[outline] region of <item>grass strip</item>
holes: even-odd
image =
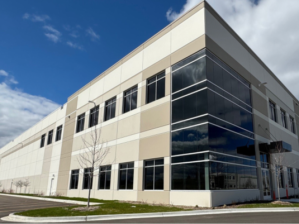
[[[98,215],[107,215],[120,214],[143,213],[166,212],[187,211],[187,209],[180,208],[172,206],[173,207],[156,205],[141,204],[137,204],[125,203],[114,201],[115,202],[110,201],[107,204],[105,200],[104,204],[99,205],[97,209],[93,211],[82,211],[72,210],[73,208],[80,207],[85,207],[83,206],[72,206],[60,207],[41,209],[31,210],[23,212],[17,213],[16,215],[28,216],[33,217],[49,217],[70,216],[75,216]]]

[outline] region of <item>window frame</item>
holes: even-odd
[[[53,138],[53,129],[48,132],[47,145],[48,145],[52,144]]]
[[[138,85],[136,85],[128,89],[123,92],[123,106],[122,110],[123,114],[131,111],[137,108],[138,94]],[[125,111],[125,107],[126,97],[130,96],[134,93],[136,92],[137,93],[136,96],[136,108],[133,108],[132,110],[132,97],[130,97],[130,109],[127,111]],[[127,91],[128,93],[129,91],[133,91],[131,92],[130,93],[126,95]],[[135,89],[136,87],[136,91],[132,89]]]
[[[43,134],[41,137],[40,148],[43,148],[45,146],[45,142],[46,134]]]
[[[89,176],[86,178],[90,178],[89,172],[90,174],[92,171],[87,172],[86,170],[94,169],[91,167],[87,168],[84,168],[83,173],[82,189],[83,190],[89,190],[88,186],[87,188],[84,188],[84,182],[86,177],[84,176],[87,175]],[[91,188],[90,188],[92,191],[93,187],[93,175],[91,178]],[[93,172],[94,174],[94,171]]]
[[[76,129],[76,133],[78,133],[84,130],[85,118],[85,112],[77,116]],[[82,130],[80,130],[79,131],[79,126],[80,128],[81,129],[82,127]],[[80,123],[80,126],[79,125]]]
[[[126,162],[128,163],[120,163],[119,166],[119,170],[118,175],[119,173],[118,177],[119,175],[118,180],[118,190],[133,190],[134,188],[134,183],[132,189],[128,189],[128,170],[133,170],[133,184],[134,182],[134,173],[135,175],[134,168],[134,162]],[[126,170],[126,179],[125,188],[120,188],[120,182],[121,174],[120,176],[121,171],[124,171],[122,170]],[[121,168],[121,165],[125,165],[126,164],[126,168]],[[133,163],[133,167],[129,167],[129,164],[132,164]]]
[[[155,101],[160,99],[164,97],[165,97],[165,93],[166,77],[165,70],[164,70],[148,78],[146,82],[146,104],[148,104]],[[158,82],[164,79],[164,84],[163,88],[164,92],[163,96],[159,98],[157,98],[158,96]],[[149,100],[149,89],[148,87],[152,85],[155,85],[155,95],[154,100],[150,101]],[[155,80],[150,83],[148,82],[155,78]],[[163,75],[163,76],[159,78],[157,77],[161,75]]]
[[[287,168],[288,180],[288,188],[294,188],[294,182],[293,173],[293,169],[289,167]]]
[[[90,128],[97,125],[98,124],[99,112],[99,105],[97,105],[97,106],[90,109],[89,118],[89,128]],[[95,116],[96,120],[94,124],[93,122],[93,116]],[[96,109],[95,110],[95,111],[92,110]]]
[[[153,161],[153,165],[147,165],[149,166],[144,165],[143,174],[143,190],[146,191],[164,191],[164,158],[160,158],[156,159],[146,160],[144,162],[145,165],[147,161],[148,162]],[[155,189],[155,181],[156,167],[163,167],[163,189]],[[153,168],[153,189],[148,189],[144,188],[147,186],[145,185],[146,179],[146,174],[145,176],[146,172],[145,173],[146,169],[147,168]],[[161,164],[156,165],[156,161],[158,160],[163,160],[163,163]]]
[[[79,181],[79,177],[80,169],[74,169],[76,170],[71,170],[70,183],[69,188],[70,190],[74,190],[78,189]],[[77,181],[76,188],[72,188],[72,178],[73,176],[77,176]],[[74,174],[73,175],[73,171],[78,171],[78,173]]]
[[[110,99],[105,101],[104,112],[104,121],[107,121],[111,119],[115,118],[116,112],[116,107],[117,97],[115,96],[111,98]],[[115,105],[115,109],[113,117],[111,115],[111,107],[114,103]],[[107,117],[108,109],[110,113],[110,117],[108,120]]]
[[[104,165],[106,166],[101,166],[99,167],[98,182],[98,188],[96,189],[101,190],[110,190],[111,188],[111,179],[112,179],[111,177],[112,165]],[[100,188],[100,177],[101,173],[105,173],[105,175],[104,188]],[[107,175],[108,171],[110,174],[110,181],[109,188],[106,187],[107,183]],[[103,168],[109,168],[110,166],[110,169],[100,170]]]
[[[292,133],[296,134],[295,121],[295,119],[291,116],[289,116],[290,122],[290,128],[292,132]]]
[[[277,121],[277,117],[276,104],[271,100],[269,100],[270,115],[271,120],[275,121],[276,123]],[[273,110],[273,115],[272,113]]]
[[[56,142],[61,140],[62,134],[62,129],[63,125],[61,125],[57,127],[56,131],[56,135],[55,140]]]
[[[288,128],[286,116],[286,112],[282,109],[280,109],[282,124],[282,126],[287,129]]]

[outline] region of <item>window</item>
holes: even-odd
[[[165,96],[165,73],[164,71],[152,77],[147,80],[147,103],[149,103],[159,99]]]
[[[98,124],[99,108],[99,106],[97,106],[95,107],[90,110],[89,123],[89,127],[92,127]]]
[[[171,179],[172,182],[171,187],[172,185],[172,190],[205,190],[206,185],[205,182],[205,164],[206,163],[203,162],[199,163],[190,163],[178,164],[172,165],[171,170],[172,174]]]
[[[41,136],[41,139],[40,148],[44,147],[46,134],[45,134]]]
[[[48,145],[52,143],[53,134],[53,130],[52,130],[51,131],[50,130],[48,134],[48,138],[47,145]]]
[[[282,126],[285,128],[287,128],[286,114],[286,112],[282,110],[281,109],[281,114]]]
[[[83,189],[89,189],[89,185],[91,190],[92,189],[93,179],[93,168],[86,168],[84,169],[83,184]]]
[[[136,86],[124,92],[123,109],[123,113],[125,113],[137,108],[137,99],[138,87]]]
[[[111,165],[107,165],[109,166],[101,166],[100,169],[99,174],[98,189],[110,189],[111,177]]]
[[[58,128],[57,126],[56,137],[56,141],[57,141],[61,140],[62,132],[62,126],[61,124]]]
[[[157,159],[155,160],[145,161],[144,176],[144,189],[147,190],[162,190],[164,189],[163,185],[164,187],[164,160],[162,159]]]
[[[291,131],[295,134],[296,133],[295,126],[294,118],[290,116],[289,119],[290,117],[290,125]]]
[[[271,101],[269,101],[270,111],[270,117],[273,121],[277,122],[276,111],[276,107],[275,103],[274,103]]]
[[[131,163],[126,163],[120,164],[119,181],[119,189],[124,189],[128,190],[129,189],[133,189],[134,171],[134,162],[129,162]]]
[[[104,120],[105,121],[109,120],[115,117],[116,105],[116,97],[114,97],[111,99],[106,101],[105,104]]]
[[[72,170],[71,173],[70,185],[70,189],[77,189],[78,187],[79,173],[79,169],[75,170]]]
[[[293,179],[293,175],[292,168],[287,168],[288,174],[288,186],[289,188],[293,188],[294,186]]]
[[[80,132],[84,130],[85,113],[84,113],[80,115],[79,115],[77,119],[77,124],[76,133]]]
[[[277,166],[276,171],[279,176],[278,180],[279,182],[279,188],[284,188],[284,178],[283,171],[284,173],[283,168],[284,167],[278,167]]]
[[[297,169],[297,187],[299,187],[299,169]]]

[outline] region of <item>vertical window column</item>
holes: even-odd
[[[165,73],[164,71],[152,77],[147,80],[147,103],[149,103],[159,99],[165,96]]]
[[[288,174],[288,186],[289,188],[293,188],[294,187],[293,176],[292,168],[287,168]]]
[[[295,125],[294,118],[290,116],[289,119],[290,117],[290,125],[291,131],[295,134],[296,134]]]
[[[110,189],[111,177],[111,165],[107,165],[109,166],[104,166],[100,167],[99,175],[98,188],[99,189]]]
[[[92,189],[93,183],[93,168],[85,168],[84,170],[83,183],[83,187],[81,188],[85,189],[89,189],[89,186],[91,186],[90,189]]]
[[[131,163],[126,163],[120,164],[119,175],[119,189],[127,190],[132,189],[133,189],[134,175],[134,162],[129,162]]]
[[[115,117],[116,105],[116,97],[114,97],[111,99],[106,101],[105,104],[104,120],[105,121],[109,120]]]
[[[47,145],[48,145],[52,143],[53,134],[53,130],[52,130],[51,131],[50,130],[48,134],[48,138]]]
[[[80,132],[84,130],[85,113],[84,113],[80,115],[79,115],[77,119],[77,122],[76,133]]]
[[[138,88],[139,87],[135,86],[124,92],[123,105],[123,113],[125,113],[137,108],[137,100]]]
[[[56,137],[56,141],[57,141],[61,140],[62,132],[62,126],[61,124],[58,128],[57,126]]]
[[[286,112],[282,110],[281,111],[281,115],[282,125],[284,128],[288,128],[287,127]]]
[[[270,114],[270,118],[274,121],[277,122],[276,110],[276,106],[275,103],[274,103],[271,101],[269,101]]]
[[[93,107],[90,111],[89,122],[89,127],[92,127],[98,124],[99,108],[99,106],[95,106],[97,107]]]
[[[164,188],[164,159],[159,159],[155,160],[145,161],[144,176],[144,189],[147,190],[163,190]]]
[[[79,169],[75,170],[72,170],[71,173],[70,185],[70,189],[78,189],[79,173]]]
[[[45,134],[41,136],[41,139],[40,148],[44,147],[46,134]]]

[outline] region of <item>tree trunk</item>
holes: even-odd
[[[89,186],[88,199],[87,207],[89,208],[90,204],[90,200],[91,186],[91,177],[89,177]]]

